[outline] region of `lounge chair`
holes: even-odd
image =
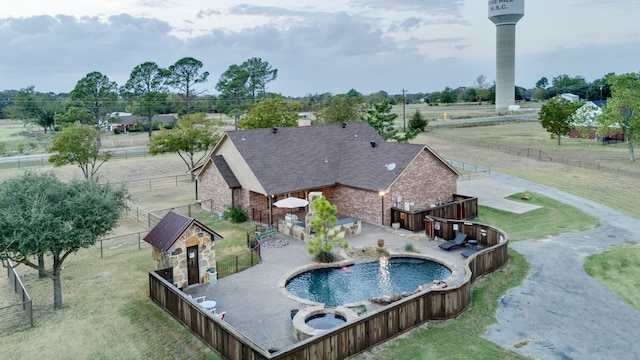
[[[453,248],[459,246],[463,246],[467,236],[467,234],[463,233],[458,233],[455,239],[439,245],[440,248],[448,251]]]
[[[465,250],[465,251],[460,254],[465,258],[467,258],[483,249],[481,248],[477,248],[471,249]]]

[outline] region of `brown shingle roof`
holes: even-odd
[[[197,220],[183,215],[171,210],[160,221],[144,238],[145,241],[163,252],[169,250],[185,231],[194,223],[199,227],[210,234],[215,241],[223,238],[221,236]]]
[[[418,154],[425,149],[424,145],[385,142],[381,136],[366,122],[352,122],[354,123],[324,125],[278,128],[276,132],[271,129],[259,129],[232,131],[226,133],[269,195],[279,194],[341,184],[375,191],[384,190],[392,183],[396,175],[401,173]],[[385,164],[395,163],[396,167],[393,172],[386,169]],[[375,142],[376,146],[372,147],[371,142]]]
[[[226,161],[223,156],[219,155],[212,157],[213,162],[216,167],[229,187],[230,188],[234,188],[241,187],[240,183],[233,172],[229,167]]]

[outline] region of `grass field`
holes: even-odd
[[[1,358],[18,359],[46,356],[55,359],[79,358],[176,359],[218,359],[209,349],[148,300],[147,272],[151,267],[150,247],[144,245],[142,251],[134,248],[112,250],[101,260],[99,249],[95,247],[79,251],[67,260],[62,275],[64,310],[57,312],[52,311],[52,286],[50,280],[38,280],[34,272],[22,266],[18,267],[34,300],[35,306],[35,328],[0,334]],[[553,145],[547,134],[526,124],[509,123],[489,129],[475,128],[441,129],[421,135],[418,141],[425,142],[445,157],[509,173],[553,186],[605,204],[640,218],[640,202],[636,196],[637,179],[523,157],[465,142],[455,142],[448,137],[482,140],[489,136],[499,136],[491,140],[520,146],[528,137],[537,147]],[[448,358],[465,360],[471,353],[476,358],[517,359],[522,357],[481,338],[482,333],[494,322],[499,298],[510,288],[519,285],[529,271],[525,258],[510,250],[510,263],[501,271],[481,279],[474,286],[472,308],[457,320],[430,324],[359,356],[363,359]],[[574,216],[576,211],[533,193],[532,202],[540,201],[546,211],[516,217],[484,208],[480,208],[480,220],[504,228],[515,241],[558,234],[571,229],[586,229],[594,225],[593,219],[585,216]],[[630,246],[591,256],[586,263],[587,271],[637,307],[640,284],[640,249]],[[100,170],[101,178],[113,182],[155,179],[182,175],[187,168],[176,155],[111,160]],[[156,187],[135,186],[131,192],[135,203],[148,210],[165,209],[190,203],[195,197],[192,184],[168,181]],[[211,225],[226,238],[241,238],[247,224],[233,225],[208,218]],[[34,167],[35,171],[53,171],[62,179],[81,176],[80,170],[71,166],[55,169],[46,164]],[[8,286],[2,285],[0,289],[0,306],[18,300]],[[128,219],[113,234],[133,232],[145,227]],[[2,169],[0,173],[0,180],[23,173],[25,169]],[[575,153],[600,151],[600,147],[577,144]],[[232,251],[241,246],[230,243],[224,251]],[[434,111],[442,111],[448,107],[432,107]],[[614,148],[610,156],[619,157]],[[569,227],[564,221],[573,221]],[[546,226],[536,226],[543,221]]]

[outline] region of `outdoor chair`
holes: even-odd
[[[460,254],[465,258],[467,258],[483,249],[481,248],[473,248],[475,249],[470,249],[466,250]]]
[[[439,245],[440,248],[448,251],[453,248],[459,246],[463,246],[467,236],[467,234],[463,233],[458,233],[455,239]]]
[[[204,302],[206,300],[206,296],[195,297],[195,298],[191,296],[193,295],[188,295],[189,298],[194,300],[195,302],[200,303]]]
[[[213,314],[221,320],[224,321],[225,315],[226,317],[226,312],[217,313],[214,308]]]

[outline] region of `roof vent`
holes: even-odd
[[[341,126],[343,127],[341,128],[346,128],[347,123],[346,122],[342,122]]]
[[[370,144],[372,148],[375,148],[377,144],[376,143],[375,141],[370,141]]]
[[[273,127],[271,132],[275,134],[276,132],[277,134],[278,128],[277,127]]]

